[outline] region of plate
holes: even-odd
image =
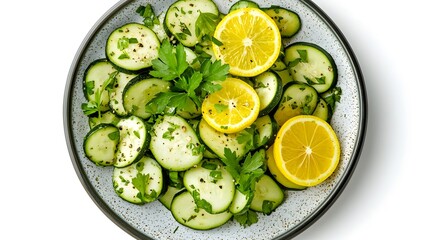
[[[364,81],[358,62],[347,40],[332,20],[316,5],[312,1],[304,0],[275,1],[271,0],[256,1],[262,7],[277,5],[285,7],[298,13],[302,21],[302,27],[299,33],[292,38],[290,42],[305,41],[320,45],[332,55],[338,67],[338,86],[342,88],[342,97],[332,118],[331,123],[341,143],[342,153],[339,166],[331,177],[320,185],[301,191],[288,191],[285,203],[269,216],[259,215],[259,222],[244,229],[236,222],[231,221],[219,228],[207,231],[197,231],[184,227],[174,220],[170,212],[158,201],[144,205],[134,205],[119,198],[113,190],[111,179],[113,167],[97,167],[85,157],[82,148],[84,136],[89,130],[88,119],[82,114],[81,103],[86,102],[82,89],[82,80],[85,69],[94,60],[105,57],[104,49],[105,41],[112,30],[126,23],[141,21],[141,17],[134,12],[139,5],[152,4],[155,12],[159,13],[171,4],[173,0],[131,0],[119,2],[101,17],[86,36],[77,52],[70,68],[65,89],[63,111],[64,129],[70,157],[81,183],[95,203],[109,218],[130,235],[138,239],[279,239],[292,238],[307,228],[326,212],[339,196],[351,177],[359,158],[365,136],[367,116],[367,102]],[[229,0],[213,0],[225,14],[233,2]]]

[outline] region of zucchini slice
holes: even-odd
[[[266,147],[270,146],[274,141],[278,130],[278,125],[274,118],[270,115],[266,115],[255,120],[254,124],[258,135],[255,139],[255,148]]]
[[[211,214],[204,210],[205,209],[198,208],[191,193],[187,191],[185,191],[175,196],[171,204],[171,211],[174,218],[181,224],[187,227],[198,230],[207,230],[215,228],[220,226],[226,223],[232,217],[232,213],[225,211],[221,213],[215,214]]]
[[[314,111],[316,107],[318,102],[319,96],[316,90],[311,86],[305,83],[297,82],[291,82],[285,86],[285,89],[281,100],[274,114],[274,118],[277,122],[279,126],[283,125],[287,120],[295,116],[300,115],[311,115]]]
[[[212,214],[226,211],[233,200],[235,192],[235,186],[234,179],[219,160],[211,159],[209,160],[205,159],[197,166],[189,169],[184,173],[183,182],[185,187],[192,195],[197,205]]]
[[[237,139],[240,133],[234,133],[230,134],[222,133],[218,131],[213,128],[202,118],[198,126],[198,133],[205,145],[209,148],[211,152],[215,153],[219,158],[224,158],[224,149],[229,148],[233,152],[234,152],[239,159],[245,156],[248,151],[246,147],[246,143],[239,143]]]
[[[229,12],[231,12],[238,9],[243,8],[260,8],[258,4],[256,2],[249,0],[239,0],[230,7]]]
[[[103,112],[109,110],[109,102],[110,100],[108,91],[102,91],[103,85],[110,79],[111,75],[117,71],[111,63],[105,59],[97,59],[90,64],[85,71],[84,76],[83,87],[84,95],[88,101],[92,101],[96,102],[97,95],[101,93],[100,98],[100,108]]]
[[[323,98],[319,97],[319,101],[312,115],[320,118],[326,121],[327,122],[329,122],[332,116],[332,110],[330,106],[326,102]]]
[[[102,113],[100,117],[98,116],[91,116],[88,118],[88,122],[91,129],[92,128],[102,123],[107,123],[115,125],[119,122],[120,118],[111,111],[107,111],[107,112]]]
[[[134,74],[128,74],[120,72],[116,75],[116,81],[111,90],[109,93],[110,98],[109,105],[112,112],[119,116],[125,117],[129,114],[125,109],[123,102],[123,94],[125,86],[134,78],[137,76]]]
[[[284,61],[288,67],[291,75],[294,80],[308,84],[315,88],[318,93],[323,93],[335,86],[337,79],[337,68],[334,60],[330,54],[321,47],[313,43],[301,42],[297,42],[285,48],[285,56]]]
[[[271,6],[270,8],[266,8],[262,10],[273,19],[277,25],[280,31],[281,36],[284,37],[288,38],[292,37],[296,34],[298,33],[301,28],[301,20],[298,14],[295,12],[291,10],[278,6]]]
[[[160,42],[157,36],[150,28],[138,23],[128,23],[112,31],[107,40],[105,49],[108,60],[118,69],[123,72],[136,73],[144,69],[152,66],[152,60],[157,59],[158,57],[158,50],[160,46]]]
[[[147,103],[154,98],[157,94],[161,92],[168,92],[171,86],[171,82],[162,80],[157,78],[151,78],[146,75],[139,75],[130,81],[125,87],[123,91],[123,103],[125,111],[130,114],[146,119],[153,115],[148,111],[146,107]]]
[[[246,212],[250,207],[250,205],[253,199],[254,194],[251,192],[250,192],[247,194],[242,193],[240,190],[236,189],[233,201],[230,206],[229,209],[229,211],[235,215],[240,215]]]
[[[115,158],[115,154],[119,140],[119,132],[118,128],[111,124],[106,124],[102,123],[92,128],[87,134],[84,139],[84,152],[87,158],[97,165],[106,166],[113,165]]]
[[[161,166],[170,171],[184,171],[198,164],[203,159],[203,148],[195,132],[188,122],[181,117],[177,116],[170,116],[166,115],[157,119],[157,122],[153,125],[151,133],[152,135],[150,145],[150,149],[152,153]]]
[[[271,112],[279,102],[281,98],[283,91],[282,81],[279,75],[273,71],[267,71],[257,76],[253,80],[253,85],[255,90],[259,97],[260,101],[260,111],[259,116],[263,116]]]
[[[166,208],[170,210],[172,201],[176,195],[186,190],[184,189],[186,188],[177,188],[173,186],[168,185],[167,188],[166,192],[158,199]]]
[[[144,121],[140,118],[132,115],[131,117],[121,119],[118,123],[117,126],[120,132],[120,140],[116,154],[116,160],[114,164],[115,167],[123,167],[127,166],[131,164],[140,158],[147,149],[150,139],[146,125]]]
[[[175,36],[184,46],[190,47],[194,46],[202,41],[202,36],[197,31],[197,20],[202,13],[207,14],[213,15],[217,17],[219,16],[219,11],[215,3],[211,0],[178,0],[171,5],[167,10],[164,23],[169,32]]]
[[[265,214],[269,214],[273,211],[283,202],[285,198],[285,194],[283,190],[279,186],[269,175],[264,175],[256,182],[254,196],[250,205],[250,209],[255,211],[264,213]]]
[[[137,204],[142,204],[152,202],[158,199],[160,195],[164,192],[165,183],[164,182],[163,171],[160,165],[153,159],[144,155],[143,157],[136,162],[126,167],[120,168],[115,167],[113,171],[113,187],[118,196],[129,202]]]

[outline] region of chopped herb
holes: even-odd
[[[118,140],[120,136],[119,131],[115,131],[113,132],[109,134],[108,133],[108,138],[111,140]]]
[[[265,214],[269,215],[274,209],[274,202],[272,201],[264,200],[262,206],[262,212]]]
[[[173,91],[160,93],[147,104],[148,111],[154,114],[159,114],[163,113],[167,107],[171,109],[182,109],[193,103],[196,109],[199,109],[205,96],[222,88],[217,82],[225,80],[229,70],[229,65],[224,65],[219,61],[212,62],[208,59],[203,61],[199,69],[192,68],[186,60],[186,53],[182,44],[179,44],[174,48],[168,40],[164,40],[159,50],[159,58],[152,61],[154,70],[149,72],[150,75],[169,81],[173,81],[174,85],[171,89]]]
[[[206,12],[200,12],[200,13],[196,21],[195,30],[196,35],[197,37],[202,39],[202,41],[207,40],[211,41],[217,45],[222,45],[222,43],[218,40],[213,37],[213,33],[214,33],[216,27],[220,20],[219,16],[215,14]]]
[[[336,102],[340,102],[342,93],[342,89],[339,87],[335,87],[323,95],[323,99],[325,100],[332,110],[336,109],[335,108]]]
[[[228,105],[220,104],[215,104],[214,106],[217,112],[220,113],[227,109],[228,109]]]
[[[139,6],[136,11],[142,18],[143,16],[143,24],[148,27],[152,29],[154,26],[155,25],[160,25],[160,22],[158,18],[155,14],[151,5],[149,4],[145,6]]]
[[[247,210],[246,212],[240,215],[234,215],[234,218],[241,226],[246,227],[258,222],[258,216],[255,212],[251,210]]]
[[[195,190],[191,192],[192,195],[196,205],[198,206],[196,207],[203,209],[208,212],[211,213],[212,211],[212,206],[207,200],[203,199],[200,198],[200,195],[198,191]]]
[[[94,97],[95,99],[86,103],[82,103],[81,107],[85,115],[90,115],[96,113],[98,113],[98,118],[101,118],[101,114],[103,105],[104,104],[103,101],[102,97],[106,90],[107,91],[111,91],[116,80],[116,76],[120,73],[116,71],[109,74],[109,78],[104,81],[102,87],[96,89],[95,94],[94,91],[95,86],[94,83],[88,84],[86,85],[92,87],[90,91],[94,93],[95,95]]]
[[[146,189],[149,183],[150,175],[148,174],[141,174],[140,172],[135,176],[137,177],[132,178],[132,183],[134,186],[139,192],[137,195],[138,198],[143,202],[150,202],[150,201],[155,199],[157,195],[158,195],[156,191],[152,190],[150,194],[148,194],[146,193]]]

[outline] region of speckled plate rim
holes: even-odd
[[[332,205],[340,195],[348,183],[354,171],[363,148],[366,133],[368,114],[368,107],[366,89],[362,72],[357,59],[350,45],[341,31],[337,26],[325,12],[313,2],[309,0],[299,0],[320,17],[321,20],[325,22],[337,38],[345,51],[351,63],[355,75],[359,100],[359,123],[357,135],[350,162],[345,170],[341,178],[324,202],[302,221],[288,231],[280,235],[275,239],[289,239],[294,237],[309,227],[323,215]],[[97,33],[104,24],[116,13],[133,0],[122,0],[117,3],[108,10],[93,26],[83,40],[73,60],[67,77],[67,81],[65,87],[63,102],[63,121],[65,137],[70,157],[76,172],[83,186],[93,201],[107,217],[123,230],[132,236],[138,239],[152,239],[132,226],[126,221],[117,215],[98,194],[85,173],[76,151],[76,145],[73,140],[71,116],[72,89],[79,62],[90,41]]]

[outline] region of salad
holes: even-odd
[[[206,230],[221,226],[232,219],[245,227],[257,222],[259,213],[268,215],[284,202],[288,190],[302,190],[312,186],[295,180],[281,168],[281,152],[274,147],[280,128],[296,116],[310,115],[328,124],[341,97],[341,89],[336,86],[337,76],[335,61],[327,51],[315,44],[307,42],[286,43],[301,29],[301,18],[294,12],[281,6],[260,6],[255,2],[243,0],[234,3],[228,13],[221,13],[215,3],[210,0],[177,0],[163,13],[155,13],[151,5],[139,6],[135,12],[141,16],[141,22],[128,23],[112,31],[105,43],[106,57],[93,62],[87,67],[83,79],[83,90],[87,100],[81,107],[84,114],[88,116],[89,130],[85,137],[83,147],[86,157],[99,167],[113,167],[112,186],[120,198],[134,204],[148,204],[158,200],[170,211],[173,218],[183,225],[193,229]]]

